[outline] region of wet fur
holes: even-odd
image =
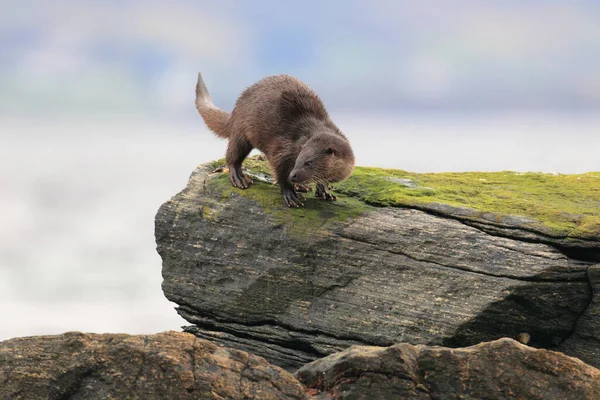
[[[316,94],[306,85],[297,79],[286,75],[268,77],[251,86],[242,93],[230,115],[214,106],[200,74],[196,90],[196,105],[207,126],[220,137],[229,138],[226,159],[234,186],[246,188],[251,181],[241,173],[241,164],[253,148],[257,148],[264,153],[272,168],[276,181],[281,187],[288,205],[297,206],[301,198],[294,189],[294,183],[317,183],[317,196],[332,200],[322,193],[327,191],[327,183],[341,181],[350,176],[354,167],[354,156],[348,140],[330,119],[324,105]],[[292,182],[289,177],[293,172],[298,179]]]

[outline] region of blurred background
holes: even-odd
[[[0,338],[69,331],[151,333],[185,325],[161,292],[161,263],[153,239],[153,218],[160,204],[182,189],[195,165],[224,156],[226,144],[208,132],[193,105],[196,72],[202,71],[215,104],[229,111],[242,90],[264,76],[282,73],[296,75],[319,93],[337,124],[353,142],[358,164],[398,168],[413,171],[483,171],[504,170],[576,173],[600,169],[600,3],[594,0],[414,1],[388,0],[270,1],[141,1],[91,0],[83,1],[0,0],[0,321]]]

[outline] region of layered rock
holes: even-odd
[[[302,386],[287,372],[268,363],[262,358],[237,350],[224,348],[186,333],[169,332],[153,335],[132,336],[123,334],[85,334],[74,332],[56,336],[26,337],[0,342],[0,399],[145,399],[258,399],[297,400],[306,398]]]
[[[186,188],[161,207],[156,218],[156,240],[163,263],[163,289],[168,299],[178,304],[178,313],[194,325],[186,329],[203,338],[253,352],[290,370],[316,359],[356,344],[386,346],[401,342],[459,347],[504,337],[528,337],[532,346],[559,349],[599,366],[593,292],[597,289],[593,266],[600,258],[600,242],[589,232],[561,237],[526,217],[499,216],[493,213],[465,212],[459,217],[456,206],[441,207],[435,202],[412,206],[377,201],[355,182],[339,188],[342,193],[334,204],[310,199],[302,211],[284,208],[278,189],[269,182],[262,164],[254,163],[255,184],[244,192],[231,187],[225,174],[213,171],[217,164],[201,165],[192,175]]]
[[[537,350],[510,339],[502,339],[458,350],[439,347],[414,346],[406,344],[398,344],[387,348],[375,347],[355,347],[316,361],[301,368],[296,374],[299,380],[308,387],[315,399],[327,400],[346,399],[395,399],[418,400],[443,399],[549,399],[579,400],[600,398],[600,371],[578,360],[553,351]]]

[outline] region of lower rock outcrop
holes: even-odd
[[[146,400],[215,399],[299,400],[306,398],[302,386],[288,372],[271,365],[262,358],[237,350],[224,348],[186,333],[169,332],[152,335],[131,336],[124,334],[86,334],[73,332],[55,336],[26,337],[0,342],[0,399],[18,400],[23,399],[142,399]]]
[[[307,386],[316,399],[323,400],[352,399],[393,399],[420,400],[443,399],[469,399],[588,400],[600,399],[600,371],[580,361],[557,352],[533,349],[510,339],[501,339],[467,348],[455,349],[398,344],[387,348],[358,346],[313,362],[301,368],[296,374],[300,381]]]
[[[510,339],[502,339],[460,349],[404,344],[396,344],[390,347],[355,346],[304,366],[293,375],[270,364],[262,358],[241,351],[219,346],[186,333],[167,332],[153,335],[89,334],[72,332],[61,335],[19,338],[0,342],[0,400],[124,399],[291,400],[311,399],[318,400],[358,399],[379,400],[402,399],[429,400],[436,399],[528,399],[595,400],[600,398],[600,370],[558,352],[531,348]]]

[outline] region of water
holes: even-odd
[[[66,331],[148,333],[178,328],[185,324],[161,293],[161,260],[155,250],[153,221],[158,206],[184,187],[190,173],[197,164],[224,156],[226,142],[213,137],[200,122],[187,124],[143,123],[138,121],[102,122],[82,121],[68,122],[0,121],[0,322],[0,340],[18,336],[61,333]],[[362,117],[336,116],[336,121],[352,140],[359,164],[405,169],[411,171],[513,170],[576,173],[600,169],[600,118],[587,116],[574,118],[530,116],[526,117],[461,118],[453,117]]]

